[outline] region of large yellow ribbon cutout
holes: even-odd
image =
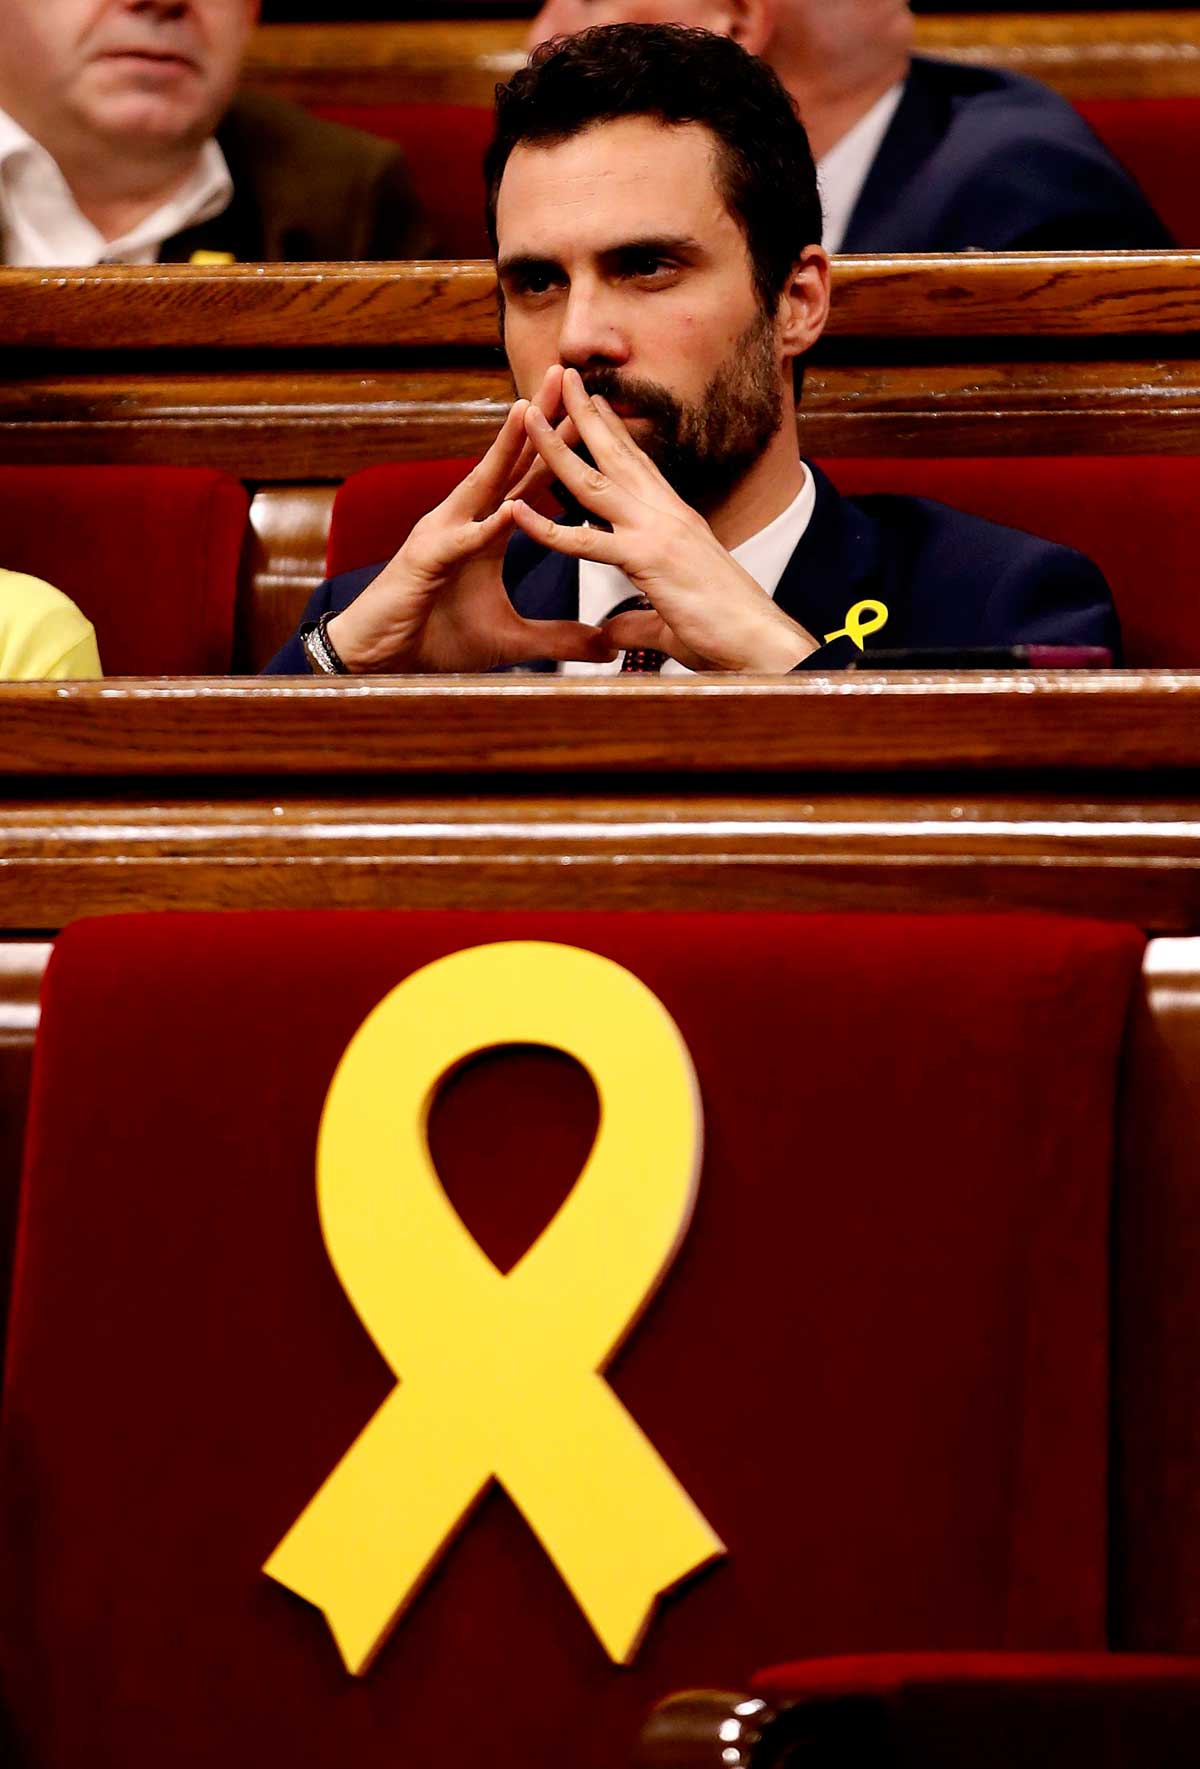
[[[701,1116],[696,1076],[680,1033],[656,996],[627,970],[593,952],[544,942],[510,942],[469,949],[439,960],[408,977],[373,1010],[350,1042],[329,1089],[317,1141],[318,1199],[323,1232],[334,1269],[359,1318],[398,1378],[394,1388],[265,1564],[270,1576],[322,1609],[349,1671],[362,1673],[491,1478],[501,1482],[543,1544],[611,1659],[630,1663],[661,1594],[724,1551],[720,1540],[599,1372],[609,1363],[670,1266],[690,1221],[699,1175]],[[440,1079],[471,1054],[505,1042],[547,1045],[570,1053],[589,1070],[601,1102],[598,1133],[582,1174],[546,1230],[507,1274],[499,1273],[454,1210],[436,1176],[425,1135],[429,1108]],[[529,1159],[538,1159],[538,1124],[530,1122]]]

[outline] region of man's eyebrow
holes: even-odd
[[[550,257],[533,253],[523,253],[500,258],[497,263],[497,274],[502,278],[509,278],[537,270],[554,269],[558,268],[556,262]]]
[[[691,257],[703,253],[702,243],[693,237],[653,234],[622,239],[598,251],[596,257],[612,260],[628,254],[645,253],[667,257]],[[497,273],[502,279],[537,271],[560,268],[557,260],[550,256],[534,253],[521,253],[498,259]]]
[[[640,252],[663,256],[691,256],[699,253],[703,250],[701,242],[689,236],[650,235],[623,240],[599,253],[601,257],[618,256],[622,254]]]

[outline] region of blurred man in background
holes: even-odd
[[[726,34],[771,65],[795,100],[816,157],[825,219],[823,242],[829,252],[869,253],[980,250],[1155,249],[1174,243],[1140,191],[1065,99],[1038,82],[1002,71],[912,56],[913,22],[907,0],[545,0],[530,29],[530,48],[550,37],[609,23],[682,23]]]
[[[258,12],[258,0],[2,0],[0,7],[0,262],[16,265],[86,265],[121,262],[390,258],[420,255],[429,247],[401,155],[392,144],[312,118],[295,107],[257,96],[234,97],[241,65]]]

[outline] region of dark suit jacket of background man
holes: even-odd
[[[420,214],[401,149],[375,136],[310,116],[305,110],[263,94],[242,94],[215,133],[230,169],[235,192],[224,213],[167,240],[160,255],[162,262],[187,262],[196,250],[229,253],[237,262],[383,260],[428,256],[433,245]]]
[[[1037,81],[998,70],[915,57],[901,99],[852,214],[841,249],[845,253],[938,252],[966,250],[1093,250],[1166,248],[1175,243],[1134,182],[1065,99]]]
[[[842,498],[822,470],[812,467],[817,496],[809,526],[784,570],[775,597],[780,606],[818,640],[845,627],[848,611],[859,601],[877,600],[888,609],[887,625],[866,640],[867,649],[1006,646],[1020,643],[1106,646],[1120,660],[1120,629],[1106,581],[1097,566],[1078,552],[925,499],[887,494]],[[578,563],[517,536],[510,544],[504,560],[504,579],[511,601],[523,616],[534,619],[575,619],[578,614]],[[384,567],[381,563],[324,581],[312,595],[303,622],[345,609]],[[850,638],[822,645],[800,669],[842,668],[859,654]],[[298,633],[273,658],[263,673],[308,674],[308,664]]]

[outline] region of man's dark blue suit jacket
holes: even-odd
[[[776,602],[818,640],[845,627],[848,611],[861,600],[881,601],[889,612],[886,626],[867,639],[867,648],[967,648],[1024,643],[1107,646],[1119,662],[1120,628],[1107,585],[1098,567],[1078,552],[921,498],[878,494],[855,499],[842,497],[821,470],[812,467],[817,497],[809,526],[785,568],[776,593]],[[510,543],[504,562],[504,581],[514,606],[528,619],[575,619],[578,613],[578,562],[542,549],[522,536]],[[383,568],[382,563],[327,580],[316,589],[304,613],[306,623],[346,608]],[[852,640],[845,638],[823,645],[801,668],[842,668],[858,654]],[[307,660],[297,633],[272,660],[264,673],[308,674]]]
[[[942,252],[975,248],[988,250],[1151,249],[1172,246],[1172,239],[1136,185],[1066,100],[1037,81],[996,70],[916,57],[903,96],[866,180],[840,249],[847,253]]]

